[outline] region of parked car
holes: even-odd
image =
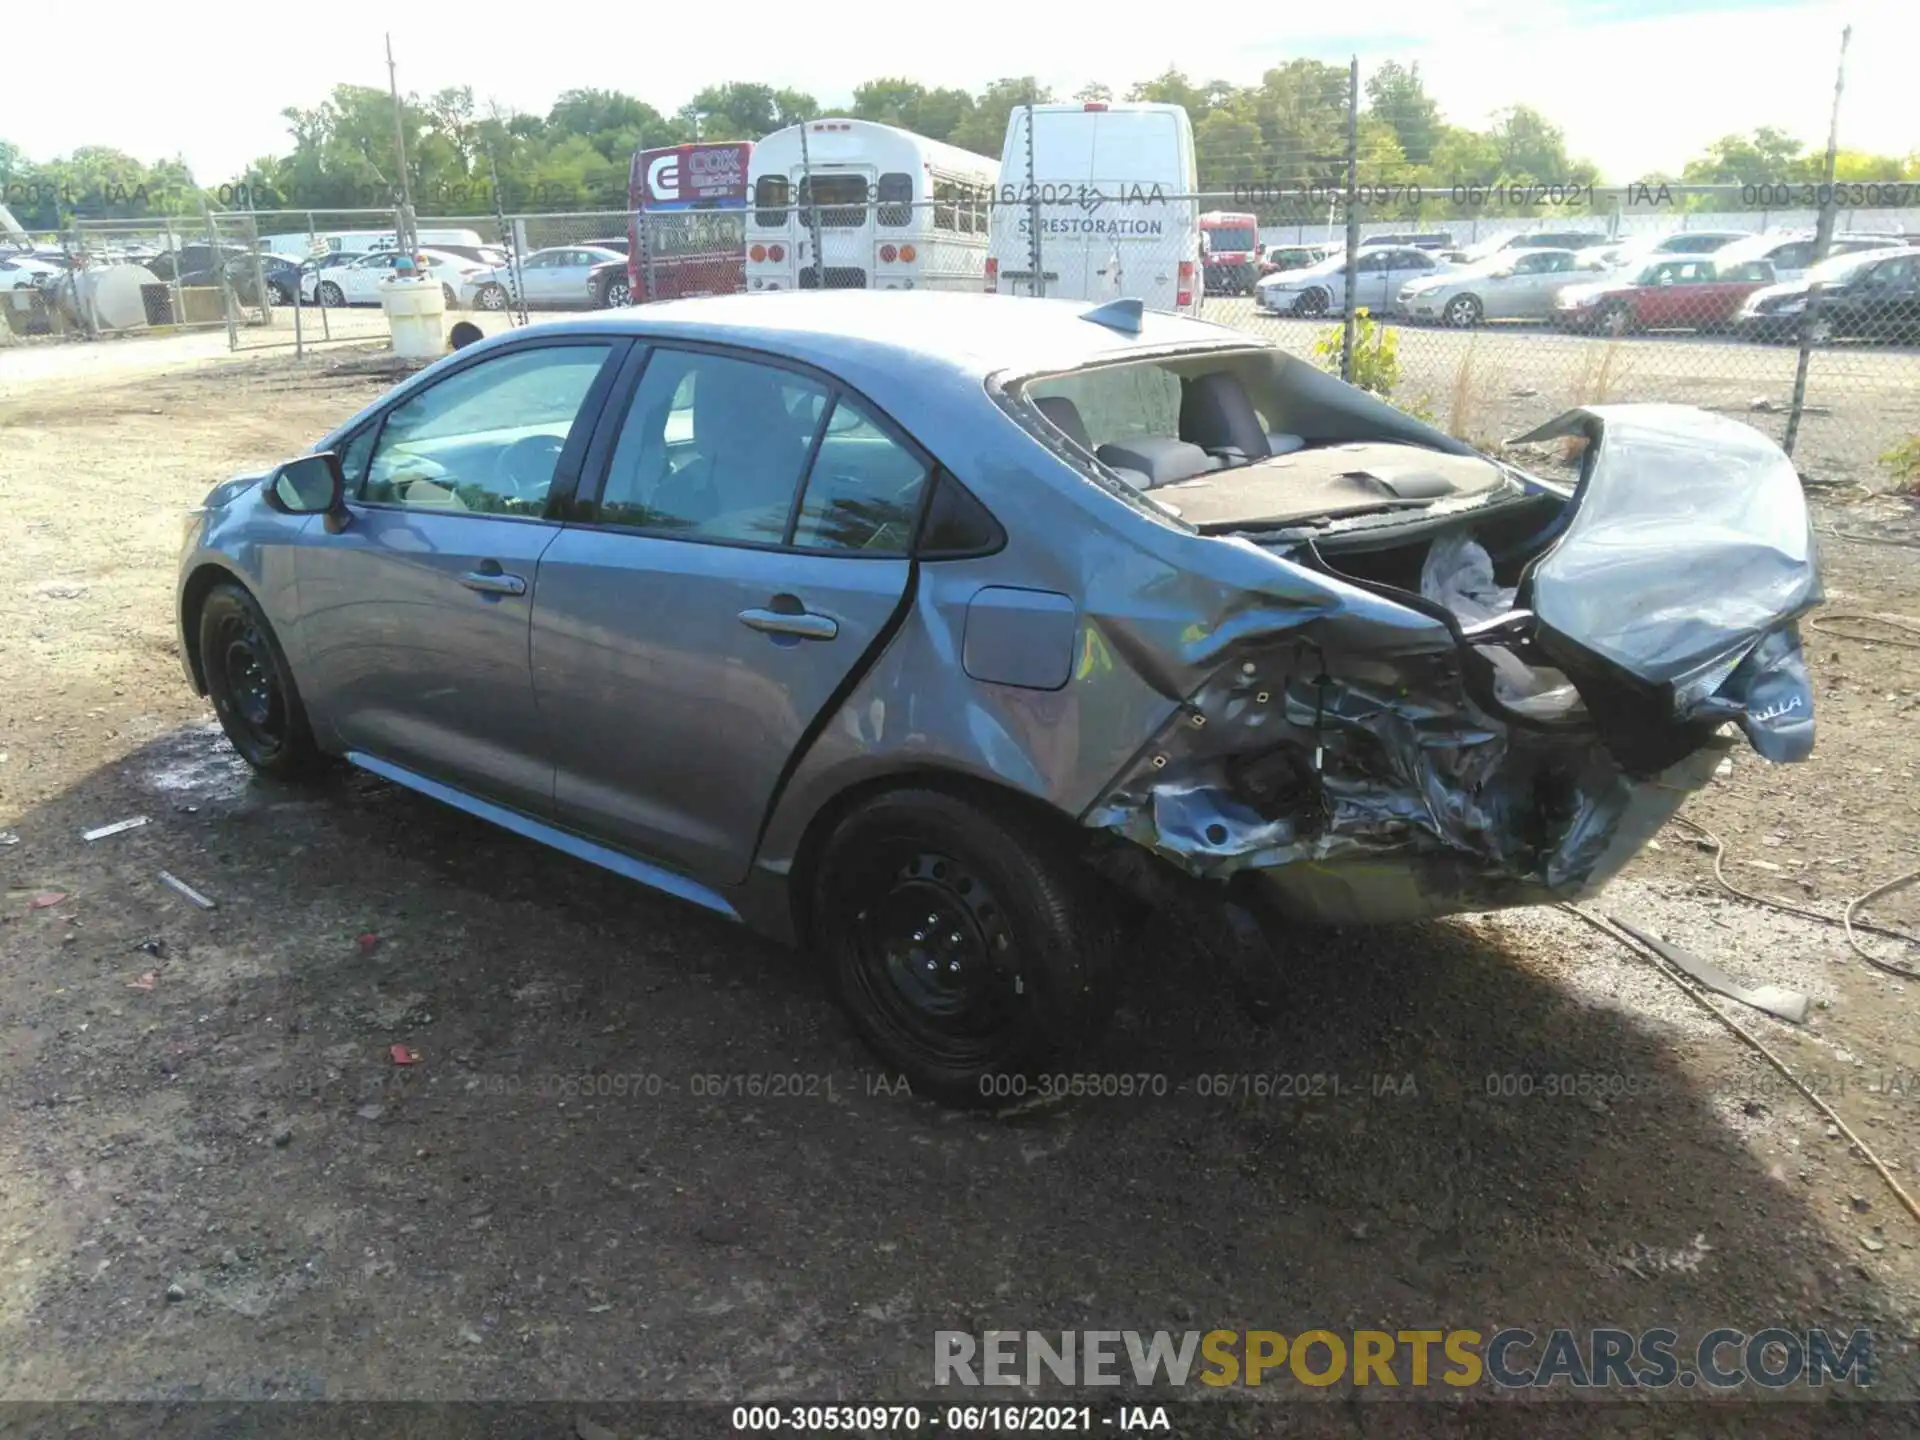
[[[1271,274],[1307,268],[1324,260],[1337,253],[1344,253],[1344,247],[1319,242],[1268,246],[1263,252],[1259,263],[1262,278]]]
[[[1581,270],[1575,251],[1563,249],[1506,251],[1477,265],[1452,269],[1439,275],[1413,280],[1399,288],[1394,303],[1395,312],[1413,320],[1442,321],[1454,327],[1472,327],[1483,320],[1502,319],[1546,320],[1553,317],[1555,296],[1562,287],[1591,272]]]
[[[1300,270],[1279,272],[1260,280],[1254,289],[1257,306],[1268,313],[1305,317],[1346,313],[1346,256],[1341,252]],[[1409,247],[1381,247],[1362,250],[1356,258],[1357,304],[1385,312],[1403,285],[1446,270],[1445,263],[1431,253]]]
[[[337,251],[324,256],[309,257],[300,263],[299,272],[300,294],[304,303],[311,304],[318,303],[319,274],[323,269],[343,267],[357,263],[366,257],[367,252]]]
[[[594,303],[588,287],[591,271],[597,266],[616,261],[625,266],[625,254],[598,247],[560,246],[534,251],[522,258],[517,267],[509,263],[472,270],[463,284],[462,303],[483,310],[505,310],[514,301],[513,286],[523,285],[525,304],[537,308],[581,307]]]
[[[332,306],[380,303],[379,283],[393,274],[400,256],[397,251],[378,251],[347,264],[333,263],[325,264],[315,272],[315,294],[319,305]],[[416,267],[424,262],[424,271],[440,281],[448,307],[460,306],[463,286],[468,277],[486,267],[447,253],[428,249],[416,253]]]
[[[1434,251],[1446,251],[1454,248],[1454,238],[1450,232],[1394,232],[1364,236],[1360,242],[1361,246],[1389,245],[1410,247]]]
[[[1826,344],[1839,337],[1879,338],[1907,344],[1920,343],[1920,246],[1852,253],[1827,259],[1800,279],[1757,290],[1748,297],[1736,319],[1737,331],[1748,338],[1775,341],[1797,338],[1813,284],[1821,284],[1821,305],[1810,326],[1809,338],[1813,344]]]
[[[1587,439],[1578,485],[1528,475],[1250,335],[1121,301],[1100,305],[958,293],[827,291],[685,300],[508,331],[470,344],[406,381],[277,470],[220,484],[193,515],[180,558],[176,612],[185,671],[248,764],[285,780],[343,761],[815,953],[871,1048],[921,1094],[989,1104],[1010,1073],[1053,1073],[1096,1035],[1113,997],[1119,936],[1158,907],[1208,954],[1251,967],[1273,964],[1257,917],[1372,924],[1586,896],[1619,870],[1720,762],[1733,723],[1768,761],[1799,761],[1812,749],[1812,697],[1794,625],[1821,596],[1806,500],[1790,460],[1744,422],[1674,405],[1573,411],[1521,440]]]
[[[1723,264],[1717,257],[1679,256],[1652,261],[1634,275],[1566,286],[1555,300],[1554,321],[1564,329],[1622,334],[1648,330],[1716,331],[1730,329],[1746,298],[1774,281],[1771,268],[1762,260]]]
[[[1570,229],[1545,229],[1537,231],[1518,232],[1481,241],[1457,253],[1467,263],[1476,263],[1508,250],[1565,249],[1577,251],[1607,245],[1611,238],[1602,232]]]
[[[1717,254],[1716,259],[1722,262],[1762,260],[1770,265],[1778,282],[1800,280],[1817,262],[1818,248],[1814,232],[1806,231],[1751,236]],[[1841,232],[1832,236],[1826,251],[1826,258],[1899,247],[1907,243],[1901,239],[1853,232]]]
[[[0,255],[0,290],[36,289],[46,280],[64,273],[64,267],[26,255]]]
[[[1730,245],[1749,240],[1753,237],[1753,231],[1683,230],[1673,232],[1654,240],[1649,247],[1649,255],[1684,254],[1717,254]]]
[[[596,265],[589,271],[586,288],[590,303],[594,309],[623,308],[631,304],[631,280],[628,260],[622,259],[617,261],[609,260]]]

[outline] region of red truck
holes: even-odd
[[[1258,234],[1258,220],[1254,214],[1212,211],[1198,217],[1205,294],[1250,295],[1260,274],[1259,262],[1262,250]]]
[[[746,289],[744,226],[752,142],[701,142],[637,151],[631,164],[629,192],[630,226],[628,303],[738,292]]]

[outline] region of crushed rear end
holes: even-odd
[[[1795,621],[1822,598],[1811,528],[1799,479],[1784,452],[1750,426],[1682,406],[1615,406],[1570,411],[1521,441],[1585,440],[1581,473],[1572,491],[1527,477],[1526,501],[1443,516],[1361,515],[1344,526],[1247,526],[1225,536],[1236,553],[1250,545],[1315,575],[1319,599],[1245,592],[1226,606],[1209,605],[1181,674],[1200,676],[1175,713],[1082,817],[1086,824],[1126,838],[1196,878],[1264,886],[1289,913],[1333,924],[1373,923],[1582,897],[1613,877],[1712,773],[1739,733],[1769,762],[1804,760],[1813,745],[1813,704]],[[1252,557],[1238,553],[1227,568],[1244,574]]]

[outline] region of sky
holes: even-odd
[[[0,135],[39,159],[98,143],[151,159],[183,157],[202,185],[229,179],[254,157],[288,148],[282,109],[316,105],[339,81],[386,87],[385,35],[390,29],[402,90],[423,96],[448,85],[470,84],[477,100],[542,114],[561,90],[584,87],[624,90],[670,113],[708,83],[749,79],[807,90],[829,107],[847,105],[853,85],[887,73],[975,91],[999,75],[1034,73],[1063,97],[1097,79],[1117,93],[1174,65],[1194,79],[1254,84],[1265,69],[1288,58],[1416,62],[1449,121],[1478,126],[1503,105],[1529,103],[1565,129],[1572,153],[1594,160],[1611,183],[1678,167],[1718,136],[1771,124],[1816,147],[1825,141],[1841,27],[1854,25],[1840,143],[1848,148],[1903,154],[1920,146],[1910,88],[1920,23],[1907,0],[1525,0],[1412,0],[1236,7],[1236,19],[1193,18],[1169,34],[1170,5],[1132,0],[1035,0],[989,21],[979,8],[855,0],[813,5],[736,0],[722,11],[673,17],[654,41],[635,11],[630,38],[614,38],[616,10],[557,12],[471,0],[458,8],[338,6],[313,21],[322,40],[294,45],[287,26],[145,26],[137,43],[89,46],[83,70],[64,62],[6,63],[0,95]]]

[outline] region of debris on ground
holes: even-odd
[[[17,833],[10,831],[0,831],[0,847],[10,847],[20,844],[20,838]]]
[[[42,892],[34,896],[31,902],[31,908],[36,909],[48,908],[59,904],[69,898],[67,892]]]
[[[83,832],[81,839],[90,842],[95,841],[147,825],[150,818],[143,815],[129,818]]]
[[[157,983],[157,972],[149,971],[144,973],[134,980],[127,982],[127,988],[147,992],[153,991]]]
[[[380,944],[380,938],[376,933],[368,932],[358,936],[356,943],[363,954],[370,953]]]
[[[216,902],[167,871],[161,870],[157,873],[160,881],[200,908],[210,910],[217,908]]]
[[[421,1058],[419,1054],[403,1044],[394,1044],[390,1046],[389,1053],[394,1064],[402,1066],[409,1066],[419,1063]]]

